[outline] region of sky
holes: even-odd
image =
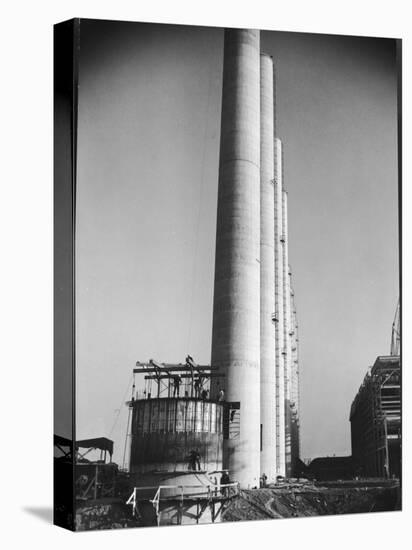
[[[76,356],[77,438],[106,436],[115,440],[114,459],[122,465],[128,410],[124,403],[131,395],[132,371],[136,361],[154,358],[163,362],[182,362],[188,353],[199,363],[210,363],[223,51],[223,29],[211,28],[82,20],[80,46],[78,156],[76,240]],[[284,182],[289,195],[289,252],[299,323],[302,457],[351,454],[349,408],[367,369],[378,355],[389,354],[391,327],[398,295],[396,84],[395,43],[391,40],[261,31],[261,49],[273,56],[276,69],[276,127],[284,147]]]

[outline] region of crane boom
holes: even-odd
[[[391,344],[390,355],[395,356],[400,355],[400,302],[398,299],[398,302],[392,327]]]

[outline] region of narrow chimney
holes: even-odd
[[[261,371],[260,388],[261,430],[261,454],[260,458],[261,474],[266,476],[268,482],[276,482],[276,405],[275,332],[275,240],[274,153],[274,117],[273,60],[269,55],[261,54],[260,63],[261,94],[260,105],[261,136],[260,159],[260,202],[261,206],[260,215],[261,238],[260,245],[260,302],[261,306],[260,325],[260,361]]]

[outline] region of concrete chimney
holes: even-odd
[[[218,366],[226,376],[220,383],[224,385],[227,401],[238,404],[228,436],[224,441],[223,462],[233,478],[239,481],[243,488],[259,486],[260,468],[260,36],[258,30],[225,29],[220,155],[214,295],[212,345],[212,364]]]
[[[284,333],[284,249],[286,242],[286,237],[283,233],[283,189],[282,144],[279,138],[275,138],[275,185],[275,310],[276,314],[275,331],[276,377],[276,454],[277,474],[284,476],[285,472],[285,372],[284,368],[285,364]]]
[[[261,475],[266,474],[268,482],[276,482],[276,381],[275,358],[275,330],[273,318],[275,311],[275,256],[274,165],[274,101],[273,78],[273,61],[269,55],[261,54],[260,61],[260,160],[260,374],[261,448],[260,462]]]
[[[291,393],[291,322],[291,303],[288,252],[288,211],[287,192],[283,189],[282,194],[283,209],[282,207],[282,231],[284,240],[283,245],[283,283],[284,323],[283,328],[284,332],[283,343],[284,373],[285,409],[285,467],[287,476],[291,476],[291,411],[290,407]]]

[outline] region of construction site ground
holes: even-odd
[[[401,510],[401,492],[399,480],[373,480],[358,481],[313,482],[307,481],[301,482],[287,481],[270,488],[241,490],[239,495],[231,500],[222,515],[222,520],[226,522],[318,516]],[[125,504],[126,498],[104,498],[77,503],[75,520],[76,530],[107,529],[143,526],[137,517],[133,517],[131,507]]]
[[[364,481],[308,482],[285,483],[279,484],[272,488],[242,490],[238,498],[233,500],[223,514],[223,522],[302,517],[401,510],[401,493],[399,481],[395,480],[364,480]]]

